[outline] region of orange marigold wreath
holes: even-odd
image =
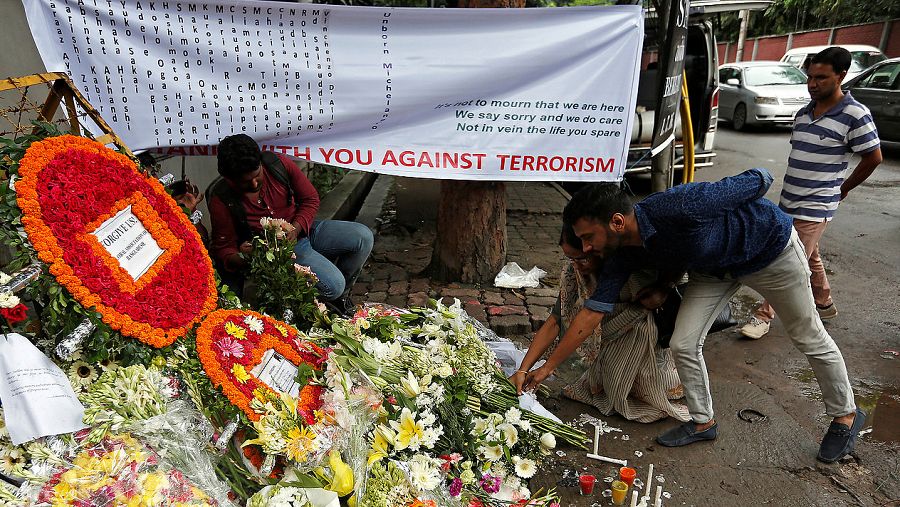
[[[211,260],[194,226],[160,183],[141,174],[132,160],[90,139],[68,135],[50,138],[32,144],[20,162],[18,172],[21,179],[16,184],[17,202],[22,211],[22,222],[29,239],[41,260],[48,264],[50,273],[86,308],[94,308],[111,328],[155,347],[167,346],[186,333],[208,313],[216,308],[217,293]],[[91,234],[99,224],[128,206],[164,253],[137,280],[133,279]]]
[[[197,330],[196,347],[201,362],[214,387],[220,387],[231,403],[241,409],[251,421],[259,420],[260,416],[249,407],[257,389],[275,391],[253,375],[250,371],[259,364],[267,350],[273,350],[295,365],[308,364],[320,370],[328,355],[328,350],[302,339],[296,329],[272,318],[249,310],[217,310],[206,317]],[[321,386],[307,384],[300,392],[298,398],[298,411],[309,421],[313,421],[313,412],[322,406],[321,395],[323,390]]]

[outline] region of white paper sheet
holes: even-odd
[[[519,396],[519,404],[520,408],[530,411],[540,416],[542,416],[552,420],[558,423],[563,423],[559,418],[544,407],[542,405],[537,399],[533,392],[526,392]]]
[[[97,238],[101,245],[122,267],[135,281],[147,272],[164,252],[134,213],[129,205],[112,217],[103,222],[92,234]]]
[[[77,398],[65,373],[21,334],[0,335],[0,399],[3,405],[6,425],[12,441],[16,445],[44,436],[70,433],[87,427],[82,422],[84,409]]]
[[[299,370],[295,365],[273,350],[269,349],[264,354],[259,364],[252,369],[251,373],[260,381],[279,393],[287,393],[294,397],[299,395],[299,385],[295,381]]]

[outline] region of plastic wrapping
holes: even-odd
[[[158,180],[163,187],[167,186],[175,182],[176,180],[174,175],[170,173],[167,173],[159,178]]]
[[[504,288],[512,288],[539,287],[541,278],[546,276],[546,272],[536,266],[527,272],[515,262],[508,262],[496,276],[494,280],[494,286]]]
[[[69,457],[66,464],[57,468],[49,480],[41,488],[37,495],[37,501],[54,505],[65,504],[95,507],[103,507],[117,505],[145,505],[166,506],[175,505],[196,506],[219,505],[217,501],[209,496],[180,471],[172,467],[160,456],[129,434],[110,435],[91,445],[86,439],[87,432],[78,433],[75,440],[81,444],[78,451]]]
[[[97,327],[89,319],[85,318],[73,331],[57,344],[55,351],[56,355],[61,359],[65,361],[71,360],[75,352],[79,350],[83,342]]]
[[[179,393],[177,381],[158,369],[134,365],[104,373],[82,397],[86,405],[85,422],[93,425],[85,441],[101,441],[112,434],[127,433],[138,439],[158,455],[158,459],[177,471],[220,504],[230,504],[228,498],[229,488],[217,478],[213,460],[218,454],[212,444],[214,429],[207,419],[189,402],[175,398]]]
[[[0,294],[5,293],[14,293],[23,289],[39,277],[42,271],[41,265],[37,264],[32,264],[12,274],[8,282],[4,284],[0,285]]]
[[[187,477],[210,497],[217,500],[219,504],[228,505],[229,487],[217,478],[210,448],[210,444],[214,431],[212,426],[204,416],[187,402],[179,400],[168,403],[163,414],[129,425],[132,433],[158,452],[165,462],[176,469]]]

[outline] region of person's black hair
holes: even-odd
[[[560,246],[567,244],[580,251],[583,250],[583,245],[582,241],[575,233],[574,229],[571,224],[564,223],[561,231],[559,243]]]
[[[833,46],[825,49],[813,56],[810,61],[810,65],[815,64],[829,64],[837,75],[848,70],[852,62],[852,58],[849,51],[841,47]]]
[[[256,170],[261,162],[261,151],[257,143],[249,136],[245,134],[236,134],[222,139],[219,144],[217,153],[218,169],[219,174],[224,178],[234,180],[245,174]]]
[[[576,193],[566,206],[563,212],[563,223],[573,226],[578,220],[583,218],[604,223],[608,223],[615,213],[620,213],[624,215],[629,215],[633,213],[632,202],[624,190],[614,183],[596,183],[583,188]]]

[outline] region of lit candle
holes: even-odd
[[[650,493],[653,476],[654,465],[650,463],[649,467],[648,478],[646,484],[645,491],[643,496],[648,497],[649,497]]]
[[[595,424],[594,441],[593,450],[593,454],[597,455],[598,453],[599,444],[600,432],[600,427],[599,423]]]
[[[631,500],[630,507],[637,507],[637,502],[639,494],[637,490],[633,490],[632,498]]]
[[[661,497],[663,489],[662,486],[657,486],[656,491],[655,498],[654,507],[660,507],[661,505]]]

